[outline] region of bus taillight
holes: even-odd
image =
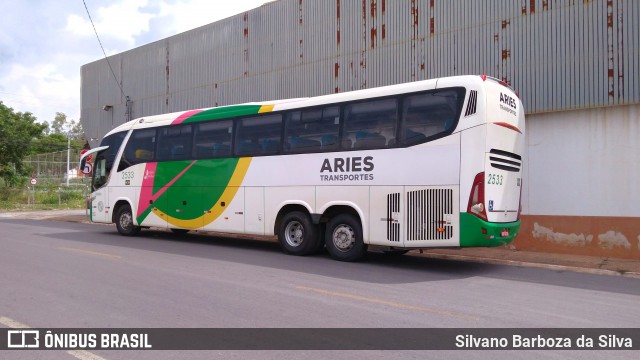
[[[488,220],[484,205],[484,171],[476,175],[473,183],[469,199],[468,207],[467,212],[486,220]]]
[[[516,220],[517,219],[520,219],[521,214],[522,210],[522,191],[523,183],[521,179],[519,183],[520,186],[520,190],[519,205],[517,216]]]

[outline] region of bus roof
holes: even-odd
[[[231,108],[239,106],[254,106],[277,105],[305,100],[306,98],[295,98],[293,99],[287,99],[271,101],[242,103],[209,108],[196,109],[156,115],[152,115],[134,119],[127,122],[116,127],[107,133],[105,137],[111,134],[129,130],[137,124],[146,124],[138,127],[152,127],[165,125],[169,124],[179,117],[191,112],[198,111],[204,111],[214,109],[220,109]]]
[[[176,119],[185,118],[202,111],[231,109],[244,106],[268,106],[270,111],[276,111],[338,103],[349,101],[415,92],[434,89],[438,88],[438,80],[447,79],[446,83],[450,86],[454,82],[466,87],[471,86],[478,88],[484,87],[484,82],[488,79],[498,82],[511,90],[510,86],[497,79],[483,75],[464,75],[452,77],[431,79],[360,90],[303,98],[286,99],[258,102],[252,102],[215,107],[176,112],[139,118],[127,122],[109,131],[105,136],[122,131],[127,131],[134,127],[143,128],[161,126],[176,123]]]

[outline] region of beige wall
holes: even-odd
[[[607,256],[640,259],[640,105],[622,106],[531,115],[527,117],[527,147],[523,201],[523,228],[514,245],[517,249]]]
[[[521,233],[517,236],[512,246],[519,250],[523,250],[595,256],[623,258],[640,260],[640,218],[624,217],[607,217],[536,215],[523,215]]]

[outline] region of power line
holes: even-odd
[[[121,91],[121,95],[125,96],[124,92],[120,84],[110,63],[100,39],[95,26],[91,17],[87,6],[85,0],[83,0],[83,3],[90,21],[94,30],[96,36],[102,50],[105,58],[113,76],[116,83]]]

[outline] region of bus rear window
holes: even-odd
[[[403,144],[414,144],[438,137],[446,134],[453,130],[455,126],[461,102],[464,96],[460,97],[459,90],[453,89],[448,90],[442,90],[409,96],[404,99],[403,104],[403,123],[401,131],[401,140]]]

